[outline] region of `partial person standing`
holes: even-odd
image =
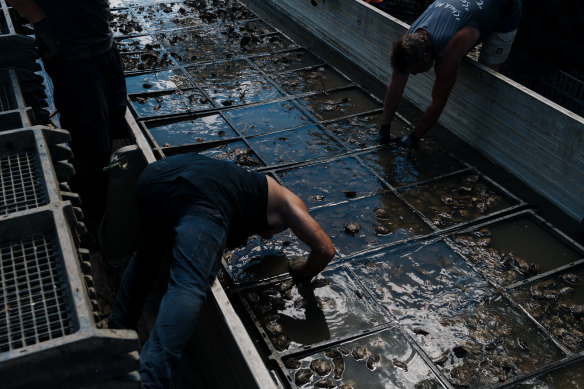
[[[59,114],[60,126],[72,133],[71,147],[74,154],[73,163],[77,173],[72,180],[73,190],[80,194],[85,214],[88,219],[98,220],[103,216],[106,190],[106,179],[102,168],[108,165],[112,138],[121,137],[125,133],[126,88],[122,63],[109,26],[109,0],[79,0],[75,1],[53,0],[8,0],[9,4],[32,23],[43,63],[54,87],[54,102]]]
[[[434,67],[436,77],[432,90],[432,100],[421,119],[410,133],[400,138],[399,143],[406,147],[414,147],[418,142],[435,124],[443,111],[456,80],[459,65],[463,57],[478,43],[483,42],[479,62],[498,70],[508,57],[521,17],[521,0],[437,0],[428,6],[426,10],[411,26],[407,33],[398,40],[394,41],[390,58],[393,70],[391,79],[386,91],[380,133],[382,141],[389,141],[390,125],[410,75],[426,72]]]
[[[298,281],[309,280],[323,270],[335,255],[334,247],[329,237],[309,214],[302,200],[270,176],[243,168],[231,162],[216,160],[193,153],[172,156],[148,165],[139,178],[136,189],[139,221],[139,239],[138,248],[123,275],[114,310],[108,321],[109,328],[116,329],[136,328],[149,290],[158,273],[164,252],[172,248],[171,266],[167,291],[162,299],[157,317],[148,339],[142,348],[140,374],[144,388],[169,388],[173,371],[196,325],[199,314],[220,265],[220,259],[226,247],[234,247],[246,241],[247,237],[257,233],[267,240],[276,233],[288,228],[312,250],[307,257],[299,257],[289,261],[290,272]]]

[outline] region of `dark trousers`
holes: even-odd
[[[180,196],[192,189],[186,181],[162,182],[143,185],[139,180],[137,192],[139,223],[139,246],[124,273],[117,295],[115,309],[109,319],[109,328],[135,328],[141,315],[144,303],[154,280],[158,275],[163,254],[168,248],[172,248],[172,258],[167,291],[163,297],[155,323],[146,342],[142,348],[140,374],[144,388],[169,388],[173,370],[195,328],[200,310],[205,302],[212,280],[216,277],[227,236],[227,228],[208,210],[189,204],[188,196]]]
[[[72,137],[71,146],[74,156],[73,162],[76,174],[72,181],[73,190],[81,195],[83,208],[88,217],[100,218],[103,214],[106,190],[106,179],[102,169],[109,164],[111,140],[116,137],[122,137],[126,130],[125,117],[127,95],[123,69],[118,51],[115,44],[110,50],[103,54],[94,57],[57,62],[45,61],[45,69],[53,81],[55,105],[60,115],[61,127],[69,131]]]

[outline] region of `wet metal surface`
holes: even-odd
[[[112,27],[123,57],[131,110],[158,158],[191,151],[264,171],[299,195],[335,244],[337,256],[312,285],[297,285],[287,277],[287,259],[308,253],[308,247],[287,230],[266,241],[255,235],[223,257],[224,287],[249,326],[248,331],[266,351],[265,358],[287,388],[306,387],[350,388],[563,387],[584,388],[581,371],[584,355],[584,249],[535,214],[518,196],[428,139],[423,140],[416,149],[407,151],[392,143],[380,145],[378,132],[383,102],[339,71],[234,0],[136,1],[112,0]],[[392,124],[392,136],[404,135],[412,125],[398,118]]]

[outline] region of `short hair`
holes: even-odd
[[[424,53],[427,47],[428,39],[424,33],[420,32],[416,32],[412,34],[406,34],[399,39],[393,42],[390,58],[391,65],[393,69],[401,73],[406,73],[408,68],[409,68],[413,65],[419,64],[424,62]]]

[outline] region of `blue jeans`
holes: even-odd
[[[141,314],[143,305],[152,283],[158,273],[162,256],[168,243],[172,243],[172,260],[167,291],[161,302],[157,318],[148,339],[142,348],[140,374],[144,388],[169,388],[173,370],[195,328],[199,312],[206,300],[206,295],[218,270],[227,235],[226,228],[214,218],[191,206],[185,206],[183,202],[172,197],[175,188],[172,183],[155,184],[138,191],[143,194],[138,199],[141,231],[139,247],[124,273],[116,301],[116,307],[109,320],[109,328],[135,328]]]

